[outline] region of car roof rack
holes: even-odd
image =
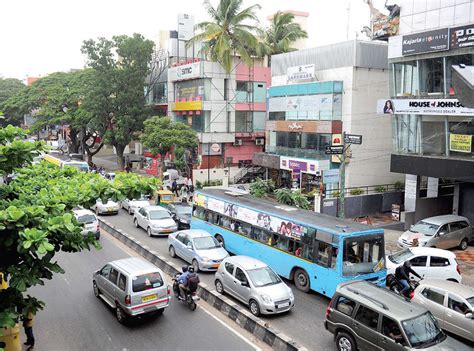
[[[358,290],[348,287],[347,290],[355,294],[363,297],[380,306],[385,310],[389,310],[388,306],[385,304],[362,292],[361,292]]]

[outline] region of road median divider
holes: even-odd
[[[254,316],[246,309],[225,296],[218,293],[211,287],[204,283],[200,283],[198,290],[198,294],[200,298],[235,322],[240,327],[244,329],[273,348],[278,351],[291,351],[295,350],[308,351],[307,348],[300,346],[288,336],[273,328],[264,321],[259,318]],[[117,228],[105,220],[99,219],[100,228],[117,239],[121,242],[158,267],[171,276],[181,272],[180,267],[174,263],[161,256],[155,251],[148,247],[132,236]]]

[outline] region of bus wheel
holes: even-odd
[[[297,269],[294,274],[294,282],[298,290],[300,290],[304,292],[308,292],[310,289],[310,283],[309,278],[306,272],[302,269]]]
[[[222,236],[218,234],[215,237],[217,241],[221,244],[224,249],[225,247],[225,242]]]

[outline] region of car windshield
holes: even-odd
[[[350,276],[372,273],[385,268],[384,256],[385,258],[384,249],[384,243],[383,234],[375,236],[367,237],[367,236],[347,238],[344,242],[343,265],[343,275]]]
[[[403,249],[405,250],[401,250],[393,254],[388,256],[389,260],[397,264],[404,262],[408,260],[415,255],[408,249]]]
[[[430,312],[426,312],[425,314],[419,316],[402,322],[403,327],[411,345],[415,348],[427,348],[444,340],[446,337],[445,335],[438,326],[436,321]]]
[[[77,219],[77,221],[82,224],[86,224],[93,223],[95,220],[96,222],[96,217],[94,215],[90,214],[91,215],[87,215],[79,216]]]
[[[139,292],[150,289],[157,288],[163,286],[164,283],[162,278],[159,272],[155,272],[151,273],[140,275],[136,277],[133,277],[132,280],[133,281],[132,286],[133,292]]]
[[[434,224],[422,221],[420,221],[411,227],[410,230],[412,232],[418,232],[428,236],[433,236],[437,231],[439,227],[439,225]]]
[[[197,237],[193,239],[195,247],[195,249],[200,250],[212,249],[215,248],[220,247],[219,243],[214,237],[210,236],[205,236],[207,237]]]
[[[167,211],[163,210],[164,211],[161,210],[157,211],[150,211],[149,214],[151,220],[158,220],[170,218],[169,214]]]
[[[190,206],[175,206],[175,207],[177,214],[187,215],[191,215],[192,211],[192,207]]]
[[[252,269],[247,271],[254,286],[256,287],[260,287],[272,285],[277,284],[281,282],[281,280],[278,275],[277,275],[268,267],[263,267],[265,268]]]

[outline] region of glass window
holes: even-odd
[[[248,281],[246,276],[242,269],[238,267],[236,267],[235,272],[235,278],[241,282],[246,282]]]
[[[207,236],[209,237],[198,237],[194,238],[194,246],[196,250],[207,250],[217,248],[221,247],[220,246],[219,242],[213,237],[211,236]]]
[[[418,122],[421,117],[416,115],[396,115],[392,118],[393,124],[392,128],[393,132],[394,151],[402,153],[419,153],[421,148],[421,129]]]
[[[113,284],[117,284],[117,280],[119,272],[113,268],[112,268],[109,275],[109,281],[113,283]]]
[[[178,233],[176,237],[177,240],[181,242],[184,242],[185,234],[183,233]]]
[[[286,251],[288,251],[289,245],[289,243],[290,239],[286,237],[282,236],[278,236],[278,240],[276,244],[276,247],[281,250]]]
[[[427,256],[421,256],[413,258],[410,261],[412,265],[412,266],[417,267],[422,267],[426,266],[427,258]]]
[[[108,279],[110,273],[111,267],[110,265],[107,265],[103,267],[100,272],[100,275],[107,279]]]
[[[280,283],[282,281],[276,273],[274,273],[268,266],[263,268],[251,269],[247,271],[254,286],[259,287],[268,286]]]
[[[413,225],[410,229],[410,231],[416,233],[421,233],[427,236],[432,236],[436,233],[439,228],[439,225],[434,224],[422,221],[421,221]]]
[[[86,215],[80,216],[77,218],[78,223],[83,224],[89,224],[95,222],[97,220],[95,216],[91,214],[90,215]]]
[[[451,265],[448,259],[443,257],[431,256],[430,262],[430,266],[433,267],[443,267]]]
[[[253,122],[252,113],[248,111],[236,111],[235,114],[235,131],[238,132],[252,132],[253,130]]]
[[[410,249],[403,249],[393,254],[388,256],[389,260],[397,264],[401,263],[409,259],[414,256]]]
[[[121,273],[118,281],[118,288],[119,288],[124,291],[125,291],[126,283],[126,277],[122,274]]]
[[[411,62],[397,63],[393,65],[395,84],[394,88],[396,96],[404,96],[419,95],[419,76],[418,65],[416,61],[409,61]]]
[[[460,55],[450,56],[446,57],[446,83],[448,90],[447,95],[451,95],[452,79],[452,65],[460,65],[458,64],[473,65],[474,63],[474,54],[463,54],[465,55]]]
[[[202,111],[200,115],[193,115],[192,117],[191,128],[197,132],[205,132],[206,130],[206,117],[207,119],[211,111]]]
[[[230,274],[232,275],[234,270],[234,265],[232,263],[228,262],[226,262],[224,268],[225,266],[226,271]]]
[[[444,80],[443,57],[436,57],[438,58],[420,60],[420,92],[421,96],[425,95],[442,94],[444,93]]]
[[[443,305],[444,301],[444,294],[435,290],[434,290],[431,288],[426,288],[422,291],[422,295],[427,299],[437,303]]]
[[[154,273],[149,273],[140,275],[132,278],[132,288],[133,292],[139,292],[144,291],[150,289],[157,288],[163,286],[164,282],[159,272],[152,272]]]
[[[383,268],[384,250],[384,242],[382,234],[381,236],[367,237],[358,237],[344,239],[343,262],[343,275],[355,275],[371,273],[377,271],[382,266]]]
[[[444,118],[440,120],[438,116],[422,116],[422,150],[424,155],[446,155],[446,131]]]
[[[326,243],[322,242],[316,242],[315,247],[316,249],[317,247],[316,263],[320,264],[321,265],[327,267],[329,264],[330,257],[332,253],[332,249],[331,246]]]
[[[320,138],[320,134],[312,133],[302,133],[302,140],[301,147],[304,149],[319,149]]]
[[[382,332],[385,336],[394,340],[395,342],[400,344],[404,346],[408,346],[403,336],[400,328],[398,324],[393,320],[384,316],[382,318]]]
[[[402,322],[402,326],[408,338],[410,343],[413,348],[421,349],[427,347],[431,344],[439,343],[446,339],[446,335],[440,330],[437,323],[435,319],[430,312],[426,312],[426,313],[420,316]]]
[[[303,247],[301,257],[302,257],[307,260],[312,261],[313,261],[313,245],[307,244],[306,243]]]
[[[184,99],[189,100],[194,98],[199,97],[203,100],[209,100],[210,97],[208,93],[209,93],[205,86],[210,84],[210,79],[194,79],[192,80],[187,80],[183,81],[175,82],[175,100]]]
[[[269,112],[269,120],[273,121],[274,120],[285,120],[285,112]]]
[[[355,302],[343,296],[341,296],[337,299],[335,309],[340,312],[351,317],[356,305],[356,303]]]
[[[463,221],[459,221],[450,224],[450,232],[452,232],[464,229],[470,226],[469,225],[467,222]]]
[[[364,306],[360,305],[357,311],[355,318],[355,320],[368,327],[375,330],[377,329],[379,314],[371,309]]]
[[[194,206],[193,215],[198,218],[204,220],[205,216],[205,210],[203,208]]]
[[[469,312],[472,312],[471,309],[464,300],[452,294],[448,294],[448,308],[456,312],[463,314],[465,314]]]
[[[183,114],[177,114],[175,111],[175,121],[181,123],[182,123],[186,125],[188,125],[188,116]]]

